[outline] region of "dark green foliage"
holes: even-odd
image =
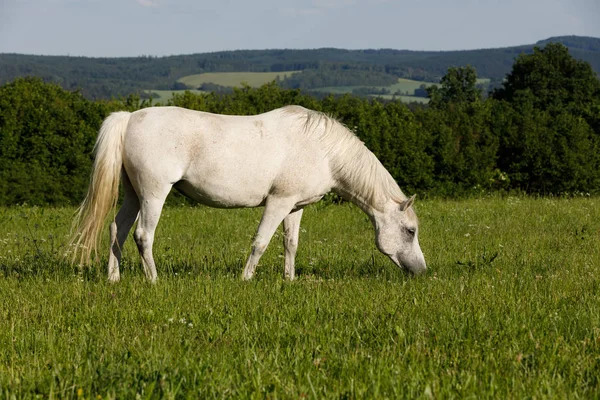
[[[175,94],[173,98],[169,101],[169,105],[187,108],[193,110],[232,115],[252,115],[269,111],[283,106],[292,104],[301,105],[311,109],[319,109],[318,101],[311,97],[303,94],[298,90],[281,90],[274,81],[257,88],[253,88],[244,84],[242,88],[233,88],[231,93],[225,94],[211,93],[207,95],[196,95],[189,92],[182,94]]]
[[[48,82],[54,82],[69,90],[81,89],[84,96],[90,99],[109,99],[153,89],[157,90],[172,89],[177,79],[189,75],[210,72],[274,72],[306,70],[306,76],[300,75],[294,78],[294,84],[285,87],[300,88],[314,87],[318,84],[332,86],[363,79],[358,85],[381,86],[377,81],[400,77],[425,81],[438,81],[450,67],[472,65],[482,77],[490,78],[493,86],[497,86],[510,70],[515,58],[521,54],[530,54],[533,50],[533,44],[507,48],[438,52],[383,49],[375,50],[346,50],[329,48],[309,50],[245,50],[161,57],[98,58],[59,56],[42,56],[15,54],[0,54],[0,84],[4,84],[22,76],[37,76]],[[551,38],[552,42],[562,43],[568,46],[574,58],[588,62],[596,72],[600,72],[600,38],[571,37]],[[542,46],[549,41],[537,43]]]
[[[433,165],[431,155],[426,153],[426,148],[429,142],[429,133],[421,129],[414,116],[405,105],[399,102],[392,102],[382,103],[376,100],[368,100],[347,95],[337,98],[330,96],[322,101],[322,110],[327,113],[337,118],[356,134],[377,157],[407,193],[412,193],[418,189],[427,189],[433,187]]]
[[[386,86],[396,83],[398,77],[393,75],[378,71],[372,67],[365,69],[354,67],[342,66],[338,68],[332,68],[334,67],[305,70],[300,74],[295,74],[285,77],[281,82],[281,86],[285,88],[297,88],[306,90],[326,87],[367,85],[370,86]]]
[[[566,112],[562,112],[553,116],[547,111],[535,108],[531,99],[525,96],[510,104],[503,102],[494,104],[492,127],[500,140],[500,147],[498,153],[498,167],[507,174],[511,187],[535,193],[557,193],[578,191],[597,192],[600,182],[599,166],[600,168],[598,136],[583,119]]]
[[[442,110],[431,108],[418,113],[418,117],[425,131],[430,133],[431,139],[426,151],[432,157],[434,165],[433,176],[439,193],[445,195],[455,195],[468,192],[494,189],[497,185],[496,156],[498,146],[497,139],[490,130],[488,122],[489,118],[489,110],[486,104],[467,104],[455,103]]]
[[[600,82],[588,64],[575,60],[563,46],[551,44],[530,54],[520,56],[501,88],[485,99],[477,85],[477,75],[473,67],[450,68],[437,87],[426,88],[431,100],[429,106],[410,107],[398,101],[385,101],[349,95],[317,98],[296,89],[283,89],[275,82],[256,88],[245,86],[227,93],[193,94],[189,92],[175,95],[168,104],[196,110],[235,115],[253,115],[291,104],[296,104],[334,116],[353,131],[378,158],[406,192],[443,196],[458,196],[497,190],[512,190],[544,194],[555,194],[581,192],[596,193],[600,192]],[[111,111],[122,110],[134,111],[152,105],[152,99],[142,100],[137,94],[108,102],[89,102],[78,92],[70,92],[38,79],[22,78],[0,87],[0,204],[79,204],[86,188],[91,164],[91,152],[101,120]]]
[[[419,120],[432,137],[427,150],[434,160],[434,174],[438,190],[442,193],[448,195],[483,189],[488,190],[496,187],[496,155],[499,142],[489,129],[489,104],[482,101],[482,95],[476,84],[477,76],[475,69],[469,66],[458,68],[450,68],[447,74],[442,78],[440,87],[433,86],[426,89],[430,99],[430,108],[416,112]]]
[[[536,48],[532,55],[519,57],[502,87],[492,93],[493,119],[491,126],[499,140],[498,163],[500,169],[506,173],[512,187],[518,187],[529,192],[556,193],[576,191],[597,192],[600,181],[599,143],[600,131],[598,123],[600,106],[600,82],[589,64],[576,60],[570,56],[567,48],[559,44],[549,44],[542,49]]]
[[[83,95],[89,99],[108,99],[120,96],[124,96],[147,89],[169,89],[175,80],[182,75],[175,77],[180,68],[186,71],[187,64],[182,60],[178,63],[171,65],[172,57],[155,58],[151,57],[119,58],[97,58],[58,56],[41,56],[14,54],[0,54],[0,83],[6,83],[23,76],[35,76],[41,78],[46,82],[56,83],[66,90],[81,90]]]
[[[475,69],[470,66],[457,68],[453,67],[449,68],[445,76],[442,78],[440,83],[441,87],[434,85],[426,89],[427,95],[430,99],[430,107],[438,109],[444,109],[451,104],[463,104],[476,103],[481,100],[481,92],[478,88],[476,83],[477,79],[477,74]]]
[[[91,154],[97,130],[106,113],[102,104],[89,102],[80,93],[64,91],[58,85],[44,84],[39,79],[25,78],[0,87],[0,204],[59,204],[72,203],[77,199],[82,199],[89,177],[91,162]]]
[[[233,88],[224,86],[218,84],[207,82],[199,86],[197,90],[207,91],[205,92],[225,93],[229,93],[233,92]]]
[[[414,94],[414,96],[419,97],[427,97],[428,95],[427,88],[425,84],[423,84],[417,89],[415,89]]]
[[[600,83],[591,67],[588,63],[574,59],[566,47],[557,43],[551,43],[542,48],[535,47],[532,55],[518,57],[513,67],[512,72],[508,74],[502,86],[492,94],[495,99],[512,102],[524,92],[528,92],[535,108],[549,111],[554,114],[566,111],[577,116],[585,116],[590,114],[590,108],[593,104],[597,104],[600,97]]]

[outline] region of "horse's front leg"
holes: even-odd
[[[303,209],[299,209],[291,213],[283,219],[284,233],[285,265],[284,270],[284,278],[290,280],[294,280],[295,276],[295,258],[298,246],[300,225]]]
[[[251,279],[254,275],[255,269],[260,259],[267,247],[271,239],[277,228],[285,217],[289,214],[295,204],[295,200],[284,198],[275,198],[269,197],[266,202],[265,209],[258,228],[252,247],[251,253],[247,261],[243,272],[242,279],[247,280]]]

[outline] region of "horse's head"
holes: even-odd
[[[410,198],[400,203],[393,201],[389,201],[384,208],[383,212],[375,212],[373,219],[376,235],[376,244],[379,250],[386,255],[397,265],[402,267],[415,274],[419,274],[426,271],[426,263],[418,241],[418,219],[412,207],[415,197],[414,195]]]

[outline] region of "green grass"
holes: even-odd
[[[546,199],[492,197],[460,201],[429,200],[416,203],[421,223],[420,241],[431,271],[415,279],[404,274],[374,248],[372,228],[365,215],[352,206],[312,206],[305,211],[300,239],[297,282],[284,282],[281,236],[274,238],[252,282],[241,282],[239,278],[261,210],[219,210],[197,207],[165,209],[154,245],[160,280],[153,286],[145,282],[132,240],[126,244],[122,281],[114,286],[105,281],[105,259],[96,268],[80,271],[62,260],[73,209],[0,208],[0,391],[5,398],[58,397],[105,398],[223,398],[599,398],[600,354],[600,198]]]
[[[242,83],[245,83],[252,87],[257,87],[273,81],[278,77],[282,79],[286,77],[302,71],[288,71],[284,72],[226,72],[206,73],[186,76],[177,80],[191,88],[196,88],[205,83],[211,83],[229,87],[241,87]]]

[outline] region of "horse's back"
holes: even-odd
[[[175,107],[157,107],[138,111],[132,114],[124,145],[124,157],[126,170],[150,179],[177,183],[176,187],[192,198],[211,205],[227,207],[260,205],[270,193],[284,196],[297,194],[300,198],[310,198],[317,192],[326,191],[331,180],[326,159],[317,142],[311,137],[302,133],[301,126],[293,115],[278,110],[254,116],[229,116],[193,111]]]

